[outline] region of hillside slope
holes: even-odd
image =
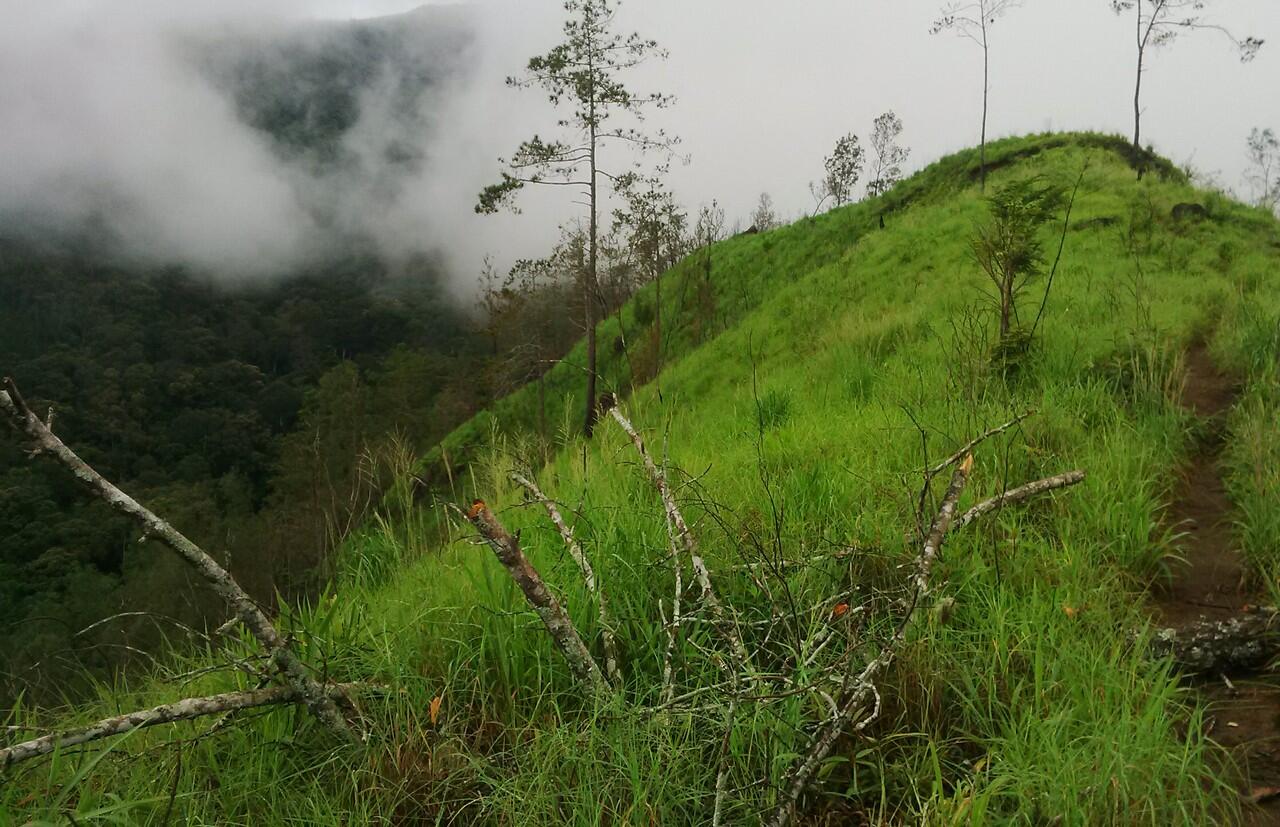
[[[997,512],[949,536],[927,608],[877,686],[880,702],[859,737],[840,740],[801,803],[808,823],[1202,824],[1238,821],[1237,767],[1203,732],[1201,706],[1142,645],[1150,623],[1144,593],[1177,555],[1176,530],[1161,519],[1197,424],[1181,403],[1185,350],[1197,341],[1244,390],[1229,418],[1227,484],[1238,511],[1241,540],[1259,583],[1276,583],[1280,493],[1280,282],[1280,225],[1273,217],[1190,187],[1171,167],[1138,181],[1112,138],[1054,135],[1004,141],[989,148],[992,188],[1033,174],[1071,186],[1085,170],[1052,292],[1030,351],[992,360],[991,316],[968,242],[988,211],[974,183],[975,151],[944,159],[883,197],[758,236],[733,238],[670,272],[663,318],[674,319],[665,370],[632,393],[623,349],[604,368],[628,413],[680,482],[676,492],[757,671],[744,687],[688,572],[669,703],[662,678],[674,582],[662,509],[624,433],[607,419],[589,444],[575,436],[573,353],[539,391],[525,388],[453,434],[426,464],[432,481],[486,498],[563,600],[596,654],[602,643],[596,610],[552,526],[509,482],[511,469],[534,466],[543,491],[560,501],[608,593],[626,681],[622,693],[597,703],[585,698],[505,572],[444,509],[418,504],[408,482],[392,493],[380,518],[349,541],[339,582],[315,607],[286,615],[306,658],[339,679],[377,682],[384,694],[359,701],[371,742],[360,750],[337,748],[299,711],[244,716],[208,738],[209,721],[137,732],[103,749],[12,770],[0,791],[0,807],[17,816],[133,823],[250,824],[318,823],[709,824],[720,786],[724,823],[754,823],[774,810],[796,758],[808,753],[846,670],[866,662],[899,628],[921,501],[926,522],[946,485],[945,475],[921,498],[921,471],[977,435],[1033,407],[1039,413],[980,445],[961,509],[1012,486],[1079,467],[1089,474],[1083,485]],[[176,654],[147,682],[103,688],[101,708],[17,715],[21,732],[245,684],[233,671],[192,671],[243,647],[210,643],[208,652]],[[640,342],[653,308],[651,287],[622,311],[628,342]],[[1174,205],[1202,203],[1204,218],[1172,218]],[[1027,319],[1039,305],[1043,279],[1022,300]],[[617,318],[605,322],[601,342],[618,337]],[[537,439],[538,422],[566,423]]]

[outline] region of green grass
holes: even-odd
[[[881,198],[713,248],[710,281],[697,254],[673,269],[663,289],[670,328],[660,386],[628,387],[625,357],[611,352],[603,371],[655,452],[681,473],[680,499],[706,551],[720,597],[738,612],[751,647],[772,653],[790,639],[813,640],[842,599],[871,606],[866,650],[886,632],[913,548],[908,542],[925,432],[931,461],[1029,406],[1042,413],[980,448],[966,505],[1011,485],[1078,467],[1090,472],[1084,485],[1001,513],[952,536],[937,576],[955,607],[946,620],[930,611],[882,683],[883,711],[862,739],[843,742],[825,767],[808,811],[839,823],[855,811],[892,824],[1193,824],[1231,822],[1238,814],[1225,757],[1201,733],[1197,703],[1128,633],[1147,624],[1141,593],[1173,553],[1160,514],[1194,425],[1177,403],[1181,348],[1200,335],[1247,387],[1231,423],[1229,483],[1240,509],[1241,538],[1260,574],[1273,582],[1279,560],[1280,393],[1276,389],[1280,224],[1256,211],[1192,189],[1171,167],[1138,182],[1111,137],[1050,135],[993,143],[991,184],[1034,173],[1071,183],[1090,160],[1046,318],[1031,351],[1006,375],[990,367],[990,320],[966,243],[986,210],[974,184],[975,151],[941,160]],[[587,703],[505,573],[437,508],[415,507],[406,486],[387,499],[385,513],[349,541],[334,593],[286,617],[307,659],[336,677],[382,683],[385,693],[360,700],[372,740],[361,750],[338,750],[296,709],[248,717],[206,739],[207,722],[138,733],[113,746],[15,770],[0,788],[0,812],[64,823],[165,823],[172,791],[174,824],[695,824],[708,822],[725,726],[722,707],[657,712],[666,633],[660,615],[672,592],[662,511],[621,431],[607,419],[589,444],[576,435],[578,370],[566,364],[547,377],[557,434],[534,435],[536,395],[521,390],[452,435],[422,466],[438,482],[446,455],[458,500],[473,490],[495,506],[598,650],[597,615],[552,527],[506,480],[512,466],[533,464],[548,495],[561,499],[610,594],[628,681],[619,698]],[[729,734],[729,824],[755,822],[825,711],[819,699],[797,696],[742,708]],[[243,682],[221,673],[183,683],[159,674],[103,689],[97,706],[17,715],[23,726],[58,725]],[[680,691],[718,682],[713,632],[693,623],[676,659]],[[765,561],[804,561],[846,547],[854,554],[753,579]],[[768,592],[800,607],[766,642]],[[1182,225],[1168,217],[1174,204],[1191,199],[1208,204],[1208,220]],[[644,342],[634,331],[652,288],[622,311],[630,342]],[[215,659],[206,651],[168,657],[174,672]],[[615,338],[616,317],[602,325],[602,342]]]

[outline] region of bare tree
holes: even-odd
[[[981,48],[983,56],[983,89],[982,120],[980,144],[980,164],[981,188],[985,193],[986,169],[986,136],[988,115],[990,52],[990,29],[995,22],[1013,8],[1021,7],[1021,0],[976,0],[972,2],[951,2],[942,9],[941,16],[932,24],[931,33],[937,34],[944,31],[952,31],[973,42]]]
[[[862,172],[865,154],[856,135],[851,133],[838,139],[832,153],[824,159],[825,174],[822,180],[816,183],[811,182],[809,186],[815,201],[814,215],[818,213],[827,200],[832,200],[835,207],[849,202],[852,198],[853,190]]]
[[[703,205],[699,210],[698,216],[694,226],[691,242],[696,249],[705,249],[725,238],[725,212],[714,199],[710,205]]]
[[[867,186],[867,194],[874,197],[882,194],[902,179],[902,165],[908,158],[910,150],[898,145],[897,140],[903,129],[902,121],[891,109],[875,119],[871,143],[875,158],[872,177]]]
[[[1253,189],[1256,204],[1275,212],[1280,205],[1280,142],[1271,128],[1264,129],[1254,128],[1247,139],[1249,165],[1244,177]]]
[[[762,192],[760,196],[755,209],[751,215],[751,227],[758,232],[765,232],[779,225],[779,221],[773,205],[772,197],[766,192]]]
[[[1141,152],[1141,96],[1143,75],[1145,71],[1146,58],[1150,50],[1169,45],[1183,32],[1198,30],[1213,30],[1225,36],[1238,51],[1242,62],[1248,62],[1255,57],[1264,41],[1253,37],[1239,39],[1225,27],[1208,21],[1201,13],[1209,0],[1109,0],[1112,9],[1118,16],[1133,12],[1136,54],[1136,75],[1133,104],[1134,112],[1134,130],[1133,147],[1136,152]]]
[[[636,261],[643,281],[655,283],[654,328],[656,340],[656,368],[660,369],[662,361],[662,274],[679,259],[685,245],[685,229],[688,218],[676,203],[671,192],[665,188],[660,178],[654,176],[642,178],[635,177],[623,183],[622,193],[625,199],[624,206],[614,211],[614,230],[623,236],[629,251]]]
[[[513,88],[542,88],[552,104],[570,110],[556,122],[570,135],[567,140],[548,141],[537,135],[521,144],[510,160],[505,160],[501,180],[481,191],[475,211],[488,214],[512,204],[515,194],[529,184],[567,187],[580,193],[588,212],[587,260],[582,281],[587,342],[585,433],[590,437],[596,420],[597,345],[596,330],[600,302],[598,281],[600,177],[616,183],[626,171],[609,172],[601,167],[601,150],[607,145],[624,145],[639,151],[658,149],[671,151],[677,141],[661,131],[649,136],[636,126],[610,126],[609,119],[624,115],[637,124],[643,121],[646,109],[667,107],[674,98],[659,93],[635,94],[623,84],[620,76],[652,57],[666,57],[655,41],[632,34],[625,37],[612,30],[619,0],[566,0],[564,7],[567,17],[563,26],[565,41],[546,54],[531,58],[523,76],[506,79]]]

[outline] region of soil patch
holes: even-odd
[[[1171,565],[1171,579],[1152,593],[1157,624],[1181,629],[1203,620],[1219,620],[1238,615],[1256,599],[1249,582],[1248,570],[1232,530],[1233,510],[1221,468],[1226,415],[1238,396],[1238,384],[1216,367],[1202,343],[1188,350],[1183,404],[1206,422],[1191,457],[1180,473],[1180,484],[1166,516],[1168,526],[1181,534],[1179,545],[1183,559]],[[1280,825],[1280,679],[1269,675],[1231,681],[1228,676],[1199,684],[1199,690],[1209,703],[1208,734],[1230,752],[1243,774],[1240,791],[1243,796],[1263,798],[1259,805],[1246,808],[1247,825]]]

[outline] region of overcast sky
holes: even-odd
[[[732,220],[748,215],[760,191],[770,192],[781,213],[793,215],[812,207],[807,183],[820,175],[822,159],[838,137],[851,130],[867,138],[874,117],[891,108],[905,121],[904,142],[912,148],[911,169],[979,141],[982,54],[974,44],[953,34],[929,34],[939,5],[921,0],[634,0],[624,5],[620,26],[655,38],[671,52],[667,62],[647,68],[635,84],[677,94],[677,105],[652,119],[681,136],[692,163],[673,170],[673,186],[688,205],[718,198]],[[1028,0],[993,27],[989,133],[994,137],[1044,130],[1089,129],[1132,134],[1133,34],[1129,18],[1116,18],[1106,0]],[[1245,139],[1252,126],[1280,127],[1280,3],[1275,0],[1222,0],[1209,6],[1214,19],[1236,32],[1270,39],[1254,62],[1242,65],[1230,43],[1215,32],[1194,32],[1153,55],[1144,84],[1143,139],[1177,162],[1189,161],[1244,194]],[[498,18],[495,25],[507,28],[499,74],[519,70],[522,58],[554,43],[560,2],[520,2],[522,16]],[[478,143],[502,153],[531,130],[548,130],[551,114],[534,93],[500,91],[494,99],[535,98],[518,102],[519,117],[505,122],[506,142],[485,135]],[[529,213],[517,219],[489,218],[475,222],[475,233],[501,249],[504,239],[526,243],[525,227],[545,221]],[[412,5],[381,2],[380,12]],[[500,84],[500,77],[482,77],[481,83]]]
[[[873,117],[890,108],[902,116],[912,169],[979,140],[981,53],[972,43],[951,34],[929,35],[939,4],[910,0],[628,0],[620,16],[619,27],[659,39],[671,58],[638,71],[633,87],[674,93],[679,102],[651,120],[681,136],[691,164],[673,169],[672,186],[690,209],[717,197],[732,221],[747,216],[760,192],[769,191],[782,214],[793,216],[812,206],[807,187],[836,139],[850,130],[867,138]],[[575,214],[562,192],[525,199],[522,216],[476,217],[472,212],[476,191],[498,175],[497,155],[508,155],[521,138],[554,132],[554,112],[536,92],[507,90],[501,80],[558,40],[560,0],[479,0],[481,36],[474,77],[444,107],[444,125],[432,136],[434,161],[410,187],[401,209],[384,217],[387,236],[431,240],[447,249],[462,290],[490,251],[501,263],[545,252],[557,224]],[[1134,61],[1131,23],[1112,14],[1107,0],[1029,0],[994,26],[992,40],[990,137],[1044,130],[1091,129],[1131,134]],[[1280,127],[1280,2],[1276,0],[1217,0],[1206,12],[1238,34],[1268,39],[1257,60],[1243,66],[1228,42],[1214,32],[1191,33],[1152,56],[1144,87],[1143,139],[1177,162],[1190,161],[1244,195],[1245,138],[1252,126]],[[14,58],[38,16],[45,32],[50,21],[100,21],[127,8],[196,25],[228,14],[250,19],[262,4],[228,0],[213,4],[142,2],[126,7],[100,0],[0,0],[9,34],[0,33],[11,84],[31,85],[31,69],[43,60],[35,46]],[[59,106],[103,109],[87,81],[131,57],[121,50],[57,57],[59,84],[74,91]],[[206,157],[213,173],[195,178],[192,195],[202,186],[233,188],[236,181],[275,178],[244,136],[224,139],[227,158]],[[280,0],[269,7],[280,16],[364,17],[407,11],[421,0]],[[132,140],[123,129],[106,133],[90,118],[85,130],[62,129],[59,152],[84,156],[82,144]],[[276,185],[251,200],[263,211],[279,209],[284,190]],[[199,94],[188,83],[176,89],[159,84],[157,93],[169,97]],[[227,233],[216,237],[218,246],[233,243],[242,226],[228,217]],[[0,161],[0,175],[17,177],[20,161]],[[132,161],[131,175],[148,175],[145,153]],[[0,131],[0,152],[12,149],[11,128]],[[224,161],[246,174],[221,176],[216,169]],[[272,238],[258,237],[245,243],[270,247]],[[259,216],[244,226],[275,227]],[[179,130],[166,144],[185,140]]]

